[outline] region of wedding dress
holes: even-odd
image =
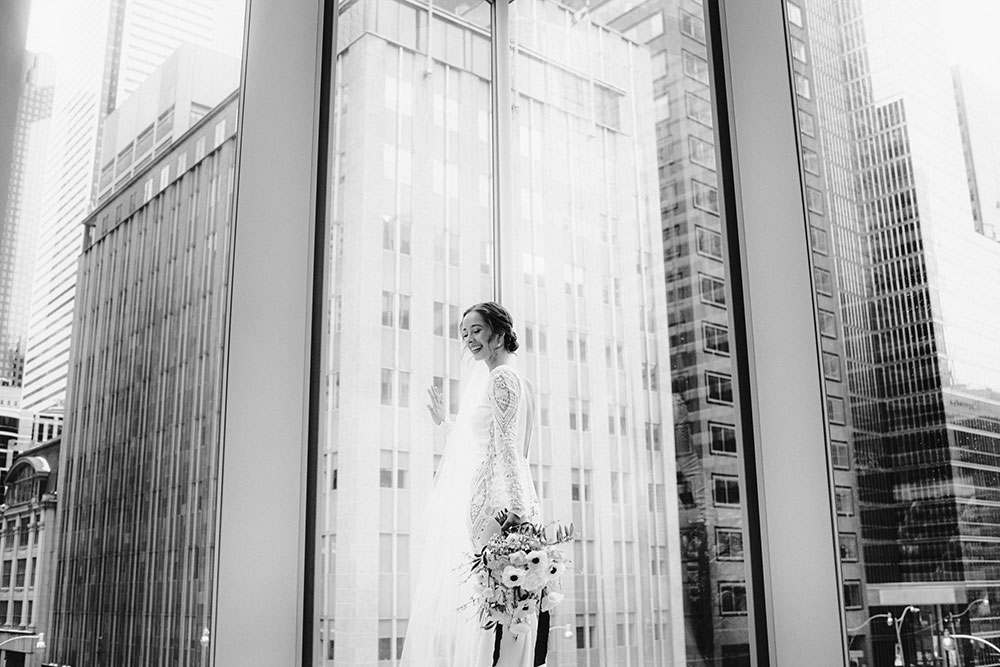
[[[532,667],[535,638],[534,626],[527,635],[515,636],[509,632],[502,633],[498,661],[494,663],[495,633],[479,628],[478,610],[470,603],[474,585],[470,575],[471,558],[501,528],[494,518],[503,509],[517,514],[523,521],[538,522],[539,506],[525,455],[531,434],[528,387],[515,368],[503,364],[489,372],[485,364],[479,363],[465,384],[460,409],[453,424],[446,426],[449,439],[420,529],[425,533],[423,553],[414,583],[410,618],[400,664],[404,667]]]

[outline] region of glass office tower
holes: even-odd
[[[980,206],[981,196],[974,169],[977,161],[988,172],[988,143],[971,139],[985,130],[981,122],[973,131],[965,96],[990,96],[986,82],[954,77],[940,38],[941,4],[884,1],[805,2],[807,22],[812,21],[811,45],[823,72],[816,85],[820,106],[819,133],[824,139],[826,168],[846,187],[833,190],[840,291],[844,310],[859,481],[858,491],[868,599],[872,613],[899,614],[912,605],[902,652],[908,660],[936,654],[934,631],[994,633],[1000,626],[982,600],[997,598],[1000,578],[996,484],[1000,477],[1000,358],[996,338],[1000,308],[1000,246],[989,235]],[[894,629],[873,622],[870,645],[861,629],[849,636],[852,648],[863,648],[874,665],[893,658],[897,638]]]
[[[42,199],[41,193],[49,122],[52,110],[53,86],[53,65],[51,57],[40,54],[25,53],[22,89],[14,122],[13,151],[9,183],[0,185],[7,188],[5,210],[1,211],[0,228],[0,385],[20,387],[23,380],[27,325],[35,244],[35,236]]]

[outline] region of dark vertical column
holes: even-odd
[[[8,185],[10,178],[13,159],[13,143],[19,104],[23,86],[23,69],[30,5],[30,0],[3,0],[0,4],[0,92],[0,174],[0,237],[3,233],[2,226],[7,222],[3,219],[7,207]]]

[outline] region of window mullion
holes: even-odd
[[[514,275],[513,267],[514,211],[511,179],[513,174],[512,92],[509,5],[506,0],[491,2],[491,44],[492,78],[491,113],[493,204],[493,258],[494,300],[502,304],[506,295],[512,298]]]

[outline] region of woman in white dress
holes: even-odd
[[[441,393],[432,387],[428,407],[435,422],[445,428],[448,442],[421,528],[425,534],[423,556],[415,577],[409,624],[400,665],[410,667],[533,667],[535,648],[535,620],[528,633],[516,635],[500,626],[497,631],[480,628],[477,610],[471,603],[475,585],[470,576],[471,558],[503,527],[497,517],[506,513],[504,525],[539,521],[539,506],[525,457],[531,438],[531,390],[514,365],[518,345],[510,314],[498,304],[487,302],[470,307],[463,315],[461,330],[463,344],[475,361],[475,368],[463,387],[462,402],[454,423],[446,420]]]

